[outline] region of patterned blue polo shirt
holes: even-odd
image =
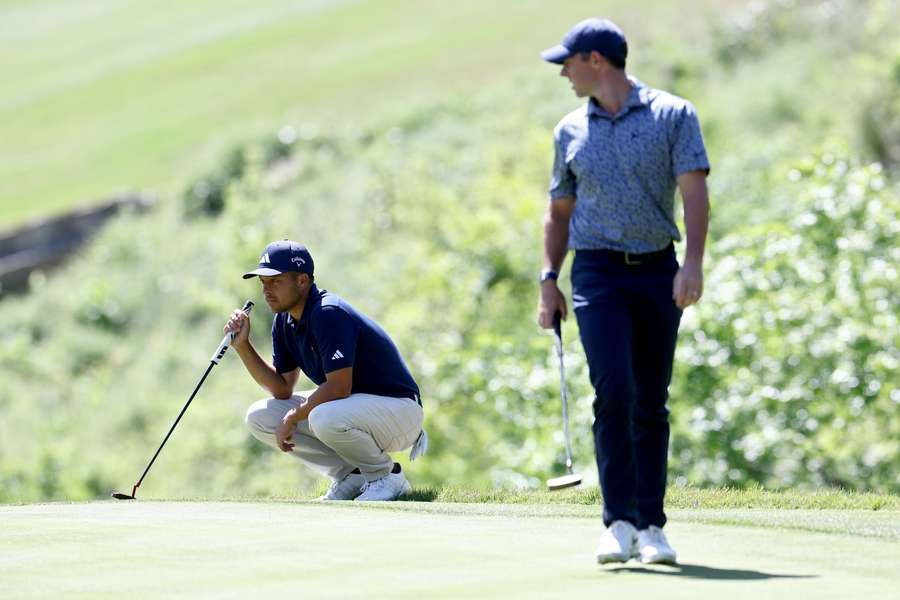
[[[673,240],[682,239],[674,218],[674,198],[677,176],[695,170],[709,171],[710,167],[695,109],[688,100],[646,86],[630,77],[634,85],[627,101],[618,114],[611,116],[592,98],[587,104],[564,117],[555,128],[555,157],[550,188],[550,200],[568,197],[576,200],[569,228],[569,249],[609,249],[634,253],[646,253],[663,249]]]

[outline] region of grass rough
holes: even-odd
[[[808,491],[798,490],[769,490],[758,487],[744,488],[703,488],[670,486],[666,493],[666,509],[690,510],[760,509],[765,510],[848,510],[871,511],[900,511],[900,497],[893,495],[827,488]],[[489,490],[449,486],[439,487],[416,487],[401,500],[405,502],[455,504],[549,505],[577,505],[594,507],[603,504],[599,488],[588,486],[557,491],[500,489]],[[324,488],[311,495],[273,496],[267,499],[281,501],[313,500],[322,492]],[[231,497],[235,501],[258,501],[255,497]]]

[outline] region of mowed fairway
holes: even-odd
[[[895,511],[746,511],[674,511],[667,531],[680,552],[681,566],[647,568],[633,562],[613,568],[594,565],[591,554],[601,530],[596,507],[568,506],[455,505],[434,503],[398,503],[391,506],[327,505],[299,502],[107,502],[0,507],[0,588],[5,598],[203,598],[293,597],[302,598],[584,598],[623,593],[633,598],[883,598],[894,597],[900,583],[896,562],[900,554],[900,515]],[[823,515],[822,531],[814,531],[819,513]]]
[[[374,122],[391,122],[391,115],[451,94],[467,94],[525,68],[552,79],[557,70],[542,65],[537,52],[557,42],[572,23],[600,11],[618,19],[636,42],[688,31],[697,36],[705,27],[704,19],[684,20],[686,8],[699,12],[745,4],[742,0],[698,0],[677,3],[655,0],[634,3],[579,0],[428,1],[370,0],[196,0],[185,3],[160,3],[137,0],[0,0],[0,120],[4,125],[0,141],[0,231],[24,221],[99,200],[120,191],[152,188],[166,195],[180,191],[187,181],[203,172],[231,144],[271,133],[286,123],[318,131],[359,128]]]

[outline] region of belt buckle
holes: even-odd
[[[624,260],[626,265],[638,265],[642,264],[642,260],[633,260],[632,258],[632,254],[626,251],[624,253]]]

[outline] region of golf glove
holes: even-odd
[[[424,429],[420,431],[420,432],[410,451],[409,456],[410,461],[413,461],[426,453],[428,445],[428,436]]]

